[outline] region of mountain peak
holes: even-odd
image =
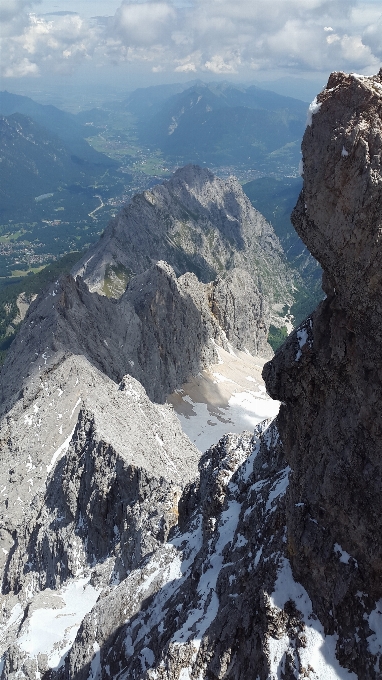
[[[156,261],[164,260],[172,266],[178,276],[188,271],[194,272],[201,281],[207,283],[236,267],[247,270],[256,286],[262,290],[271,304],[277,296],[287,303],[291,301],[291,287],[294,274],[288,269],[281,246],[270,224],[254,209],[235,178],[223,180],[216,177],[206,168],[191,164],[178,169],[170,179],[135,197],[108,226],[99,242],[92,247],[72,272],[82,276],[91,290],[114,296],[121,295],[129,280],[136,274],[144,271]]]

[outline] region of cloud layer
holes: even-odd
[[[378,70],[382,60],[382,1],[350,0],[234,0],[191,0],[188,5],[177,0],[122,1],[114,16],[84,20],[80,15],[46,16],[38,14],[39,4],[31,0],[2,0],[0,19],[2,23],[2,71],[5,76],[35,75],[51,72],[71,73],[83,61],[94,60],[96,64],[125,61],[136,65],[143,64],[154,72],[174,72],[194,74],[227,74],[273,70],[284,70],[288,72],[340,70],[371,72]]]

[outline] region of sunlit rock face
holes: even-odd
[[[263,372],[269,394],[282,402],[278,425],[287,460],[293,470],[287,501],[288,552],[295,576],[304,584],[327,631],[339,634],[338,658],[361,678],[378,678],[382,671],[380,651],[365,621],[369,621],[382,594],[382,520],[381,493],[382,471],[382,370],[382,303],[381,237],[382,219],[382,69],[375,78],[334,73],[311,107],[311,115],[302,144],[304,185],[292,218],[296,230],[324,269],[323,286],[327,296],[314,313],[289,338]]]
[[[113,297],[120,297],[131,277],[144,271],[159,260],[164,260],[172,266],[178,276],[187,272],[193,272],[199,280],[208,283],[236,268],[244,270],[269,303],[278,302],[289,305],[293,300],[293,286],[298,284],[298,275],[287,264],[283,250],[271,224],[253,207],[234,176],[222,181],[207,169],[192,164],[177,170],[169,180],[135,196],[109,224],[98,243],[92,246],[73,271],[73,275],[82,275],[90,290]],[[221,299],[225,292],[221,284],[216,291],[216,297]]]

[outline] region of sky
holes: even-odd
[[[340,70],[368,74],[376,73],[382,65],[382,0],[39,0],[0,0],[1,42],[0,61],[2,84],[52,80],[59,86],[81,76],[88,81],[118,82],[123,75],[135,86],[198,78],[209,81],[219,79],[239,80],[243,82],[267,80],[289,76],[314,79],[333,70]]]

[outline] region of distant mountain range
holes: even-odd
[[[34,208],[34,201],[40,197],[63,188],[68,185],[83,181],[84,177],[83,163],[79,162],[78,158],[72,155],[69,148],[63,143],[61,139],[44,128],[27,116],[18,113],[5,117],[0,115],[0,151],[1,155],[0,218],[27,219]]]
[[[246,185],[246,192],[255,207],[274,225],[290,263],[300,271],[309,288],[311,284],[318,295],[320,274],[316,264],[308,254],[290,224],[289,215],[297,199],[300,183],[297,170],[300,157],[300,143],[306,120],[307,103],[253,86],[234,85],[229,83],[210,84],[194,81],[185,85],[175,84],[138,89],[119,102],[106,102],[103,106],[74,115],[50,105],[41,105],[29,98],[5,92],[0,92],[0,154],[2,161],[0,232],[8,238],[21,229],[16,244],[0,253],[0,276],[9,275],[11,271],[30,266],[25,249],[54,256],[87,247],[106,226],[115,209],[135,194],[157,183],[179,165],[190,163],[212,167],[216,174],[246,176],[246,172],[267,175]],[[56,232],[45,225],[60,222]],[[311,301],[308,293],[307,302],[310,311]],[[295,311],[298,319],[304,311]]]
[[[114,166],[115,162],[106,156],[94,150],[85,139],[88,133],[87,129],[75,115],[61,110],[51,105],[42,105],[27,97],[10,93],[3,90],[0,94],[0,115],[5,116],[9,116],[16,113],[22,114],[31,118],[35,122],[52,134],[59,138],[68,148],[73,156],[77,157],[78,162],[84,162],[109,167]]]
[[[305,128],[307,106],[304,102],[253,86],[247,87],[233,85],[229,83],[208,84],[198,81],[186,90],[177,85],[152,87],[137,90],[120,103],[111,105],[116,109],[130,111],[136,118],[138,136],[141,143],[160,149],[166,158],[178,159],[182,164],[189,162],[204,163],[215,166],[240,164],[247,166],[254,166],[265,172],[277,171],[281,165],[297,169],[300,156],[300,141]],[[82,115],[80,119],[85,120],[86,116]]]

